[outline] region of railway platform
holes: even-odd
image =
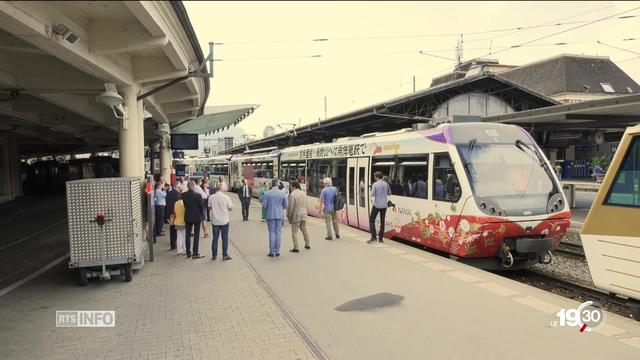
[[[87,287],[77,287],[75,274],[61,262],[34,279],[0,296],[0,357],[4,359],[116,359],[131,358],[154,359],[472,359],[524,359],[563,358],[569,354],[580,359],[638,359],[640,355],[640,323],[606,312],[603,324],[581,333],[578,327],[552,326],[557,311],[577,308],[579,303],[442,257],[389,239],[382,244],[367,245],[368,233],[342,226],[341,239],[326,241],[321,219],[310,218],[311,249],[295,254],[288,251],[292,246],[289,226],[284,227],[280,258],[267,258],[268,246],[266,224],[259,221],[259,207],[254,199],[249,222],[241,222],[240,211],[232,212],[230,261],[210,261],[210,237],[200,243],[204,259],[193,260],[174,255],[168,250],[168,237],[160,237],[155,247],[156,259],[137,272],[129,284],[118,278],[107,281],[91,281]],[[116,315],[115,328],[56,328],[55,310],[114,310]],[[230,193],[232,199],[239,210],[237,198]]]

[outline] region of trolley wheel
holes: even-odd
[[[132,280],[132,265],[133,264],[129,263],[124,266],[125,277],[125,281],[127,282],[131,282]]]
[[[80,286],[84,286],[88,285],[88,280],[89,282],[88,275],[88,270],[85,268],[80,268],[78,269],[79,273],[79,284]]]

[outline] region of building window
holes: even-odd
[[[627,151],[616,174],[611,188],[605,200],[605,204],[614,205],[618,205],[640,207],[640,195],[637,189],[640,187],[640,143],[637,136],[633,138],[631,145]]]
[[[604,83],[600,83],[601,86],[604,91],[605,92],[610,93],[614,93],[615,91],[611,84],[607,82],[602,82]]]

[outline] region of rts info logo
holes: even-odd
[[[115,327],[115,311],[56,311],[56,327]]]

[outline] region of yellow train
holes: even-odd
[[[636,309],[640,302],[640,124],[627,129],[621,141],[582,228],[581,237],[590,272],[595,286],[610,293],[626,297]]]

